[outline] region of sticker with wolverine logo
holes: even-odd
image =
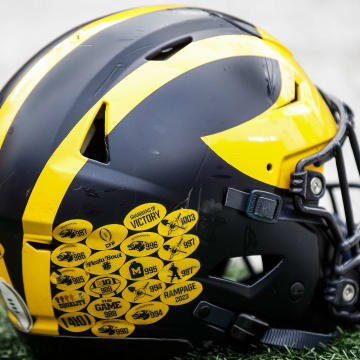
[[[168,312],[169,308],[165,303],[159,302],[153,301],[155,302],[150,302],[142,304],[137,305],[129,310],[125,315],[125,319],[130,323],[141,325],[146,325],[154,323],[162,319]]]
[[[190,231],[196,224],[198,220],[198,214],[195,210],[189,209],[181,209],[172,212],[162,219],[158,226],[158,233],[163,236],[170,237],[174,237],[182,235]]]
[[[113,275],[96,276],[86,283],[84,290],[86,293],[94,297],[101,297],[114,296],[122,291],[126,286],[127,280],[118,275],[111,274]]]
[[[86,284],[89,278],[89,274],[84,270],[80,268],[62,268],[57,270],[52,273],[50,279],[52,284],[56,285],[57,289],[62,290],[74,290],[78,289]]]
[[[142,231],[150,229],[159,224],[166,214],[166,209],[163,205],[156,203],[148,203],[136,207],[127,214],[124,220],[124,224],[129,230],[138,231]]]
[[[120,248],[122,252],[130,256],[135,257],[147,256],[152,254],[160,249],[164,242],[164,238],[160,235],[152,232],[142,232],[136,234],[129,237],[123,242],[121,244]]]
[[[80,243],[75,244],[65,244],[58,247],[51,253],[51,261],[57,265],[64,267],[76,267],[84,263],[87,258],[91,255],[91,249]]]
[[[135,325],[123,320],[100,320],[94,325],[91,330],[94,335],[100,337],[115,337],[124,338],[130,335],[135,329]]]
[[[66,312],[76,312],[82,309],[88,305],[90,301],[90,296],[84,292],[80,291],[64,291],[59,293],[54,297],[52,301],[53,307],[61,311]]]
[[[91,234],[93,227],[91,223],[85,220],[79,219],[73,219],[75,220],[70,220],[62,223],[56,227],[53,231],[53,237],[57,240],[63,243],[76,243],[81,241],[88,237]]]
[[[109,250],[119,245],[126,237],[128,233],[127,228],[122,225],[116,224],[110,224],[101,227],[93,231],[87,239],[85,244],[92,249],[97,250]]]
[[[106,297],[95,300],[90,304],[87,309],[90,314],[98,318],[105,319],[112,319],[117,318],[125,314],[130,308],[130,303],[123,299],[118,297]]]

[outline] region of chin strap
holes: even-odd
[[[260,340],[260,342],[267,345],[271,345],[284,347],[288,347],[296,349],[305,349],[303,348],[311,349],[316,347],[322,344],[326,345],[337,335],[336,333],[324,334],[320,333],[301,331],[303,330],[286,329],[270,328],[266,330],[264,336]]]
[[[337,332],[326,334],[305,331],[301,330],[272,328],[265,322],[251,315],[245,314],[237,314],[226,309],[216,306],[205,301],[201,301],[194,311],[194,316],[202,320],[221,331],[229,334],[233,340],[242,344],[255,344],[259,343],[283,347],[287,347],[295,349],[302,349],[306,348],[310,349],[320,345],[329,343],[337,334]]]

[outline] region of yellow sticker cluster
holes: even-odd
[[[200,241],[199,237],[189,233],[197,224],[199,217],[197,211],[190,209],[178,209],[168,214],[164,205],[157,203],[146,203],[133,208],[125,217],[122,224],[109,224],[98,227],[94,230],[91,222],[81,219],[68,220],[55,227],[52,236],[61,244],[51,253],[52,269],[50,280],[54,292],[52,302],[54,309],[61,312],[57,319],[60,327],[67,331],[79,333],[86,332],[101,337],[127,337],[135,331],[137,325],[146,325],[155,323],[165,317],[169,310],[169,306],[179,306],[189,303],[200,295],[203,288],[201,282],[189,280],[200,270],[201,263],[196,259],[188,257],[198,249]]]

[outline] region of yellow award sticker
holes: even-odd
[[[90,297],[85,292],[79,291],[63,291],[54,296],[52,301],[53,307],[60,311],[67,312],[76,312],[82,309],[87,306],[90,301]]]
[[[130,323],[141,325],[146,325],[154,323],[162,319],[168,312],[169,308],[166,304],[159,302],[153,301],[155,302],[150,302],[142,304],[137,305],[129,310],[125,315],[125,319]]]
[[[105,297],[110,296],[114,296],[122,291],[126,286],[127,280],[118,275],[111,274],[113,275],[109,275],[97,276],[93,278],[85,284],[84,291],[88,294],[94,297],[99,297],[103,296]]]
[[[166,209],[163,205],[156,203],[147,203],[142,205],[138,206],[129,212],[126,216],[124,220],[124,224],[128,229],[136,231],[142,231],[147,230],[159,224],[159,222],[163,219],[166,214]]]
[[[168,261],[174,261],[182,259],[192,254],[197,248],[199,244],[199,238],[195,235],[187,234],[186,234],[172,238],[165,242],[165,244],[159,249],[158,254],[161,259]]]
[[[164,240],[162,236],[156,233],[150,232],[142,232],[129,237],[121,244],[120,248],[122,252],[130,256],[135,257],[148,256],[160,249],[163,244]]]
[[[94,335],[100,337],[115,337],[124,338],[130,335],[135,329],[135,325],[123,320],[100,320],[94,325],[91,330]]]
[[[127,228],[122,225],[116,224],[109,224],[96,229],[89,236],[86,241],[87,246],[95,250],[109,250],[115,247],[121,243],[126,237],[128,233]]]
[[[158,226],[158,233],[163,236],[170,237],[174,237],[182,235],[190,231],[196,224],[198,220],[198,214],[195,210],[189,209],[181,209],[172,212],[162,219]]]
[[[63,244],[56,248],[51,254],[51,259],[53,263],[62,267],[75,267],[80,265],[85,262],[85,261],[91,254],[91,250],[86,246],[82,244]]]
[[[141,303],[148,302],[153,300],[163,293],[166,287],[166,285],[161,281],[156,279],[149,279],[135,282],[128,286],[122,293],[122,297],[128,301],[134,303]]]
[[[53,237],[57,240],[64,243],[76,243],[88,237],[91,233],[93,227],[91,223],[85,220],[79,219],[73,219],[62,223],[56,227],[53,231]]]
[[[121,267],[120,271],[120,275],[125,278],[129,280],[142,280],[150,278],[154,276],[161,270],[163,266],[163,262],[159,258],[151,257],[139,257],[141,258],[136,258],[127,262]]]
[[[160,271],[158,275],[159,279],[167,283],[179,283],[185,281],[189,279],[197,273],[200,268],[200,263],[198,260],[191,258],[187,258],[173,262],[172,262],[167,265]]]
[[[91,256],[87,259],[84,265],[85,270],[92,274],[99,275],[109,274],[114,272],[120,268],[124,264],[126,257],[124,254],[117,250],[106,250],[97,252]]]
[[[79,312],[75,312],[73,313],[67,313],[62,315],[58,318],[58,322],[61,327],[68,331],[77,333],[79,332],[83,332],[88,330],[93,326],[95,325],[95,319],[90,315],[85,313]]]
[[[88,312],[92,315],[98,318],[105,319],[112,319],[117,318],[121,316],[127,312],[130,308],[130,303],[125,300],[121,298],[115,297],[105,297],[96,300],[89,304],[87,308]]]
[[[160,296],[160,300],[168,305],[176,306],[183,305],[193,300],[201,294],[203,288],[201,283],[196,281],[185,281],[185,282],[173,285],[168,287]]]
[[[84,270],[80,268],[62,268],[57,270],[52,273],[50,279],[52,284],[56,285],[57,289],[64,290],[75,290],[85,285],[89,278],[89,274]]]

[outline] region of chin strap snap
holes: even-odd
[[[202,300],[194,311],[194,316],[202,320],[221,331],[228,333],[233,340],[242,344],[256,344],[260,343],[264,344],[297,349],[302,349],[306,348],[310,349],[320,345],[329,343],[338,333],[325,334],[292,329],[287,329],[271,328],[269,324],[254,316],[242,313],[238,315],[233,312]]]

